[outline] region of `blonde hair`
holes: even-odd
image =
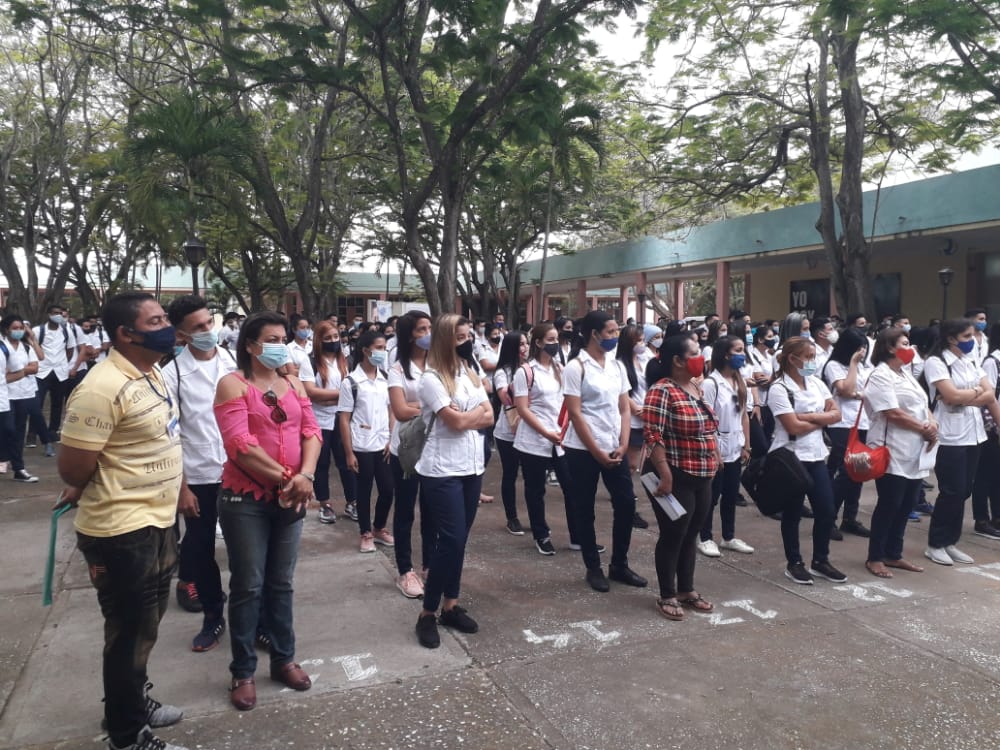
[[[427,359],[428,365],[436,371],[450,396],[454,396],[457,389],[456,374],[463,370],[477,388],[482,384],[477,372],[458,356],[455,343],[456,329],[461,326],[471,326],[469,320],[455,313],[446,313],[439,316],[432,324],[431,345]]]
[[[810,339],[800,336],[795,336],[788,339],[782,343],[782,350],[777,357],[781,371],[785,374],[791,374],[792,368],[794,368],[790,361],[790,357],[797,356],[804,359],[808,349],[814,349],[815,345]]]

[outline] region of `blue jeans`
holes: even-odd
[[[219,484],[188,485],[198,502],[199,516],[184,518],[185,531],[180,547],[180,556],[186,579],[183,574],[180,579],[195,583],[199,598],[204,608],[205,622],[223,615],[224,599],[220,572],[215,555]]]
[[[830,536],[835,518],[835,512],[832,485],[825,461],[802,462],[813,481],[813,488],[808,495],[814,515],[812,535],[813,545],[812,562],[828,562]],[[799,537],[799,526],[804,496],[796,501],[792,501],[782,513],[781,532],[786,559],[789,564],[803,562],[800,550]]]
[[[611,468],[603,468],[589,451],[566,448],[566,461],[572,483],[573,516],[576,527],[570,533],[580,545],[584,563],[588,569],[599,569],[601,565],[596,539],[595,522],[595,511],[597,483],[600,477],[611,497],[613,512],[611,565],[617,567],[627,566],[635,504],[635,499],[630,470],[626,460]]]
[[[323,441],[315,472],[315,480],[314,487],[317,501],[321,503],[329,502],[330,496],[330,485],[329,478],[331,461],[336,465],[341,482],[346,502],[351,504],[357,500],[357,475],[346,467],[346,459],[338,428],[332,430],[322,429]]]
[[[394,554],[398,571],[401,576],[413,569],[412,554],[412,531],[415,515],[415,507],[419,499],[420,513],[421,559],[423,568],[428,568],[432,554],[435,536],[430,516],[426,506],[425,495],[420,489],[420,481],[417,475],[413,473],[406,479],[397,455],[390,455],[390,465],[393,476],[395,491],[395,497],[392,532],[395,539]]]
[[[904,537],[909,515],[916,503],[920,493],[922,480],[918,479],[910,479],[897,475],[886,474],[875,481],[877,490],[877,501],[871,519],[871,532],[869,541],[868,562],[896,561],[902,558]]]
[[[265,619],[261,624],[270,636],[272,644],[270,658],[272,669],[294,661],[295,639],[293,627],[293,580],[302,529],[301,517],[289,510],[279,508],[276,502],[255,500],[252,494],[240,495],[224,488],[219,493],[218,514],[225,538],[231,576],[230,581],[229,613],[232,659],[230,670],[234,678],[243,679],[254,675],[257,664],[255,641],[259,619]],[[266,594],[265,607],[261,607],[261,593]]]
[[[740,487],[741,465],[740,460],[722,464],[711,484],[712,502],[700,531],[700,537],[703,542],[713,538],[713,517],[716,504],[720,505],[720,514],[723,540],[729,541],[735,537],[735,527],[736,505]]]
[[[459,598],[466,543],[477,512],[482,484],[482,475],[468,475],[459,477],[434,477],[420,476],[421,489],[437,538],[430,561],[429,570],[424,590],[423,609],[430,612],[437,612],[442,598],[455,599]]]

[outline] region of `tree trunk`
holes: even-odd
[[[538,308],[537,314],[539,321],[547,317],[545,303],[546,270],[551,223],[552,207],[556,165],[556,152],[554,144],[551,149],[551,159],[547,191],[545,225],[540,270]]]

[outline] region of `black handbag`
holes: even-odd
[[[764,460],[762,469],[757,482],[755,497],[759,510],[766,515],[772,515],[785,510],[794,503],[799,501],[813,489],[813,481],[811,476],[795,453],[789,447],[782,447],[767,454]]]

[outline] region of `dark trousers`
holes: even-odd
[[[933,548],[941,548],[956,544],[960,538],[964,519],[964,507],[966,499],[972,494],[980,451],[980,446],[943,446],[939,447],[935,465],[939,494],[932,513],[928,533],[928,545]]]
[[[392,473],[383,451],[355,452],[359,467],[357,483],[357,506],[359,529],[362,534],[372,531],[371,494],[373,483],[377,488],[377,497],[374,518],[374,528],[385,530],[393,500],[393,480]]]
[[[335,464],[338,471],[346,502],[351,503],[355,502],[357,497],[357,476],[347,468],[345,454],[339,432],[339,426],[333,430],[322,429],[323,442],[316,466],[314,487],[317,501],[324,504],[330,500],[330,469],[331,463]]]
[[[728,541],[735,537],[735,527],[736,505],[740,488],[741,462],[737,460],[722,465],[711,481],[711,505],[701,526],[700,538],[705,542],[713,537],[713,519],[715,506],[719,504],[723,539]]]
[[[480,493],[482,488],[482,475],[468,475],[459,477],[432,477],[420,476],[420,484],[436,535],[436,540],[424,589],[423,609],[427,611],[437,611],[443,598],[456,599],[460,596],[461,578],[467,540],[478,509]]]
[[[550,537],[550,530],[546,521],[544,501],[546,490],[547,472],[550,466],[554,467],[557,461],[565,473],[564,459],[560,458],[546,457],[517,451],[524,482],[524,492],[526,505],[533,538],[539,541]]]
[[[514,449],[513,442],[495,438],[496,449],[500,457],[502,471],[501,484],[501,497],[507,520],[517,518],[516,493],[516,485],[518,470],[520,466],[520,453]]]
[[[222,616],[224,600],[220,570],[215,558],[216,528],[218,517],[218,502],[219,484],[188,485],[198,501],[199,516],[184,518],[185,533],[180,545],[181,579],[195,583],[199,599],[203,605],[206,621]]]
[[[53,370],[44,378],[36,379],[38,390],[36,395],[39,411],[43,409],[46,395],[50,395],[50,411],[48,425],[49,440],[44,442],[53,442],[56,433],[60,430],[64,403],[68,395],[70,383],[68,379],[64,381],[60,381]],[[38,438],[44,440],[43,435],[39,434]]]
[[[15,416],[13,410],[0,412],[0,461],[11,461],[12,469],[16,471],[24,468],[23,459],[23,440],[20,445],[15,445]]]
[[[902,559],[904,538],[909,516],[920,495],[922,479],[909,479],[898,475],[886,474],[876,480],[877,500],[871,519],[871,533],[869,541],[868,562],[894,561]]]
[[[661,598],[673,598],[678,592],[687,593],[694,591],[694,573],[696,562],[696,540],[706,518],[711,512],[713,479],[709,477],[695,477],[672,466],[673,494],[687,512],[675,521],[670,520],[657,501],[646,491],[658,523],[659,535],[655,550],[655,563]],[[652,466],[647,462],[644,471],[652,471]]]
[[[16,444],[15,448],[22,457],[25,439],[25,430],[30,420],[32,430],[44,444],[55,442],[55,436],[49,432],[43,417],[37,396],[31,398],[11,400],[11,405],[14,418],[14,428],[13,437]]]
[[[435,536],[429,512],[427,511],[424,493],[420,490],[420,481],[415,473],[405,478],[397,455],[390,455],[390,466],[393,477],[395,495],[392,532],[395,539],[394,554],[398,572],[402,575],[413,569],[412,554],[412,529],[415,518],[415,508],[419,497],[420,515],[421,559],[423,568],[427,568],[431,559]]]
[[[814,516],[812,533],[813,549],[812,562],[828,562],[830,535],[835,519],[835,513],[832,486],[826,464],[822,461],[802,462],[813,481],[813,488],[808,494]],[[799,526],[804,497],[790,503],[782,512],[781,532],[786,559],[789,564],[803,562],[800,550],[799,535]]]
[[[973,488],[972,501],[973,516],[976,521],[1000,520],[1000,441],[996,435],[990,435],[985,443],[980,445],[980,455],[977,466],[977,470]]]
[[[147,527],[122,535],[100,538],[77,533],[78,546],[88,565],[91,582],[96,590],[104,621],[103,677],[105,700],[105,717],[110,738],[115,745],[122,747],[134,744],[139,732],[147,722],[145,692],[148,658],[157,640],[159,624],[167,608],[171,581],[177,559],[176,539],[172,528]]]
[[[828,428],[827,432],[831,442],[830,453],[827,460],[828,473],[832,482],[835,505],[835,517],[843,506],[843,512],[842,521],[848,522],[857,520],[862,489],[862,484],[853,481],[848,475],[844,467],[844,460],[850,428]],[[858,430],[858,438],[863,444],[866,440],[867,430]]]
[[[576,542],[580,544],[583,560],[588,570],[602,567],[596,541],[595,520],[596,492],[598,479],[602,480],[611,497],[613,512],[611,565],[617,567],[627,566],[632,530],[632,522],[635,510],[635,499],[628,462],[624,461],[611,468],[603,468],[589,451],[566,448],[566,463],[572,482],[571,500],[573,508]]]

